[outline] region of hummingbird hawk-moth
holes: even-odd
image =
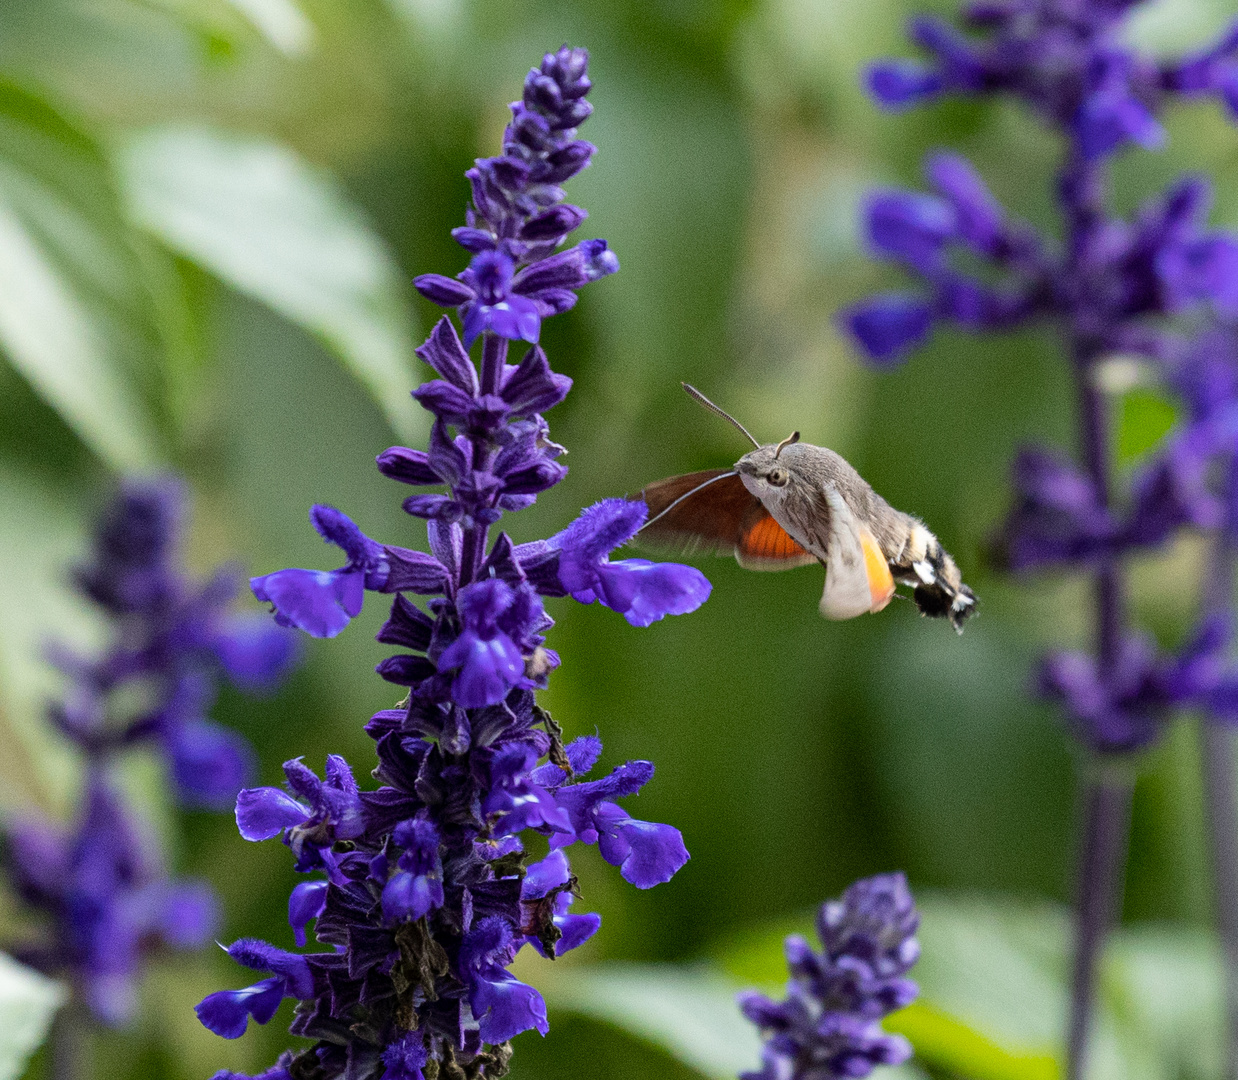
[[[739,422],[685,383],[686,392],[737,427],[755,446],[729,469],[706,470],[650,483],[637,496],[649,506],[649,517],[635,540],[686,550],[704,550],[733,555],[741,566],[755,570],[783,570],[820,561],[827,574],[819,610],[825,618],[839,620],[882,610],[894,595],[896,582],[913,586],[912,598],[923,616],[947,617],[960,634],[966,619],[975,613],[976,599],[950,555],[921,521],[888,505],[846,460],[832,450],[800,442],[798,432],[777,444],[761,445]]]

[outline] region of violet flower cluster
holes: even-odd
[[[11,947],[19,958],[46,973],[67,978],[98,1020],[115,1026],[132,1018],[143,954],[154,944],[193,949],[208,943],[216,922],[214,896],[203,883],[174,881],[163,868],[156,844],[130,812],[112,774],[115,760],[134,747],[149,746],[163,757],[179,799],[188,807],[228,806],[251,776],[254,753],[242,736],[211,721],[206,714],[220,673],[245,690],[271,688],[296,658],[296,640],[258,614],[234,615],[229,607],[241,579],[226,569],[204,584],[190,581],[177,566],[178,537],[186,497],[176,481],[127,482],[103,515],[96,532],[92,559],[73,576],[77,589],[99,607],[110,623],[111,641],[98,655],[82,655],[57,646],[52,656],[69,681],[65,698],[49,710],[55,725],[81,752],[85,794],[77,823],[69,827],[27,816],[5,824],[4,865],[10,883],[38,925]]]
[[[920,920],[904,876],[898,872],[864,879],[852,884],[839,900],[824,903],[815,920],[821,951],[797,934],[787,937],[785,947],[790,977],[786,999],[778,1003],[754,991],[739,996],[742,1013],[759,1028],[766,1040],[760,1071],[741,1073],[741,1080],[832,1080],[836,1078],[868,1076],[877,1065],[897,1065],[909,1059],[913,1049],[904,1037],[885,1033],[880,1023],[885,1016],[913,1002],[919,989],[906,975],[920,955],[915,935]]]
[[[1013,94],[1063,134],[1067,147],[1056,193],[1066,226],[1064,244],[1041,235],[1002,208],[971,164],[955,153],[934,153],[924,165],[932,193],[886,190],[870,196],[865,213],[866,238],[875,256],[903,265],[921,281],[920,290],[876,295],[845,310],[841,320],[871,359],[881,365],[900,361],[943,322],[976,332],[999,331],[1051,320],[1066,330],[1078,374],[1097,396],[1098,367],[1113,355],[1139,358],[1188,403],[1187,423],[1135,477],[1128,499],[1118,501],[1098,460],[1101,419],[1085,418],[1085,463],[1077,468],[1062,454],[1038,447],[1023,450],[1014,467],[1015,506],[1001,536],[1001,553],[1007,566],[1018,571],[1068,567],[1098,570],[1134,549],[1160,545],[1179,527],[1217,528],[1225,516],[1224,500],[1215,486],[1216,462],[1234,453],[1232,349],[1221,332],[1200,333],[1200,328],[1238,316],[1238,237],[1207,226],[1211,189],[1205,178],[1186,175],[1125,219],[1110,209],[1107,162],[1128,146],[1157,147],[1165,140],[1158,117],[1171,97],[1214,93],[1232,110],[1238,110],[1238,27],[1206,51],[1174,61],[1153,61],[1122,44],[1119,33],[1135,4],[1073,0],[1001,3],[979,0],[964,7],[965,36],[935,17],[912,20],[911,35],[932,57],[929,63],[894,59],[870,67],[868,85],[880,103],[895,110],[950,92],[978,95]],[[1149,641],[1124,633],[1102,666],[1078,653],[1050,658],[1042,674],[1045,691],[1064,702],[1080,737],[1100,753],[1133,750],[1153,738],[1168,704],[1210,699],[1212,688],[1191,684],[1201,649],[1214,657],[1228,642],[1228,630],[1209,625],[1176,664],[1157,657]]]
[[[1039,233],[1001,207],[971,164],[953,153],[930,154],[924,169],[933,193],[883,191],[870,197],[864,219],[872,253],[906,267],[920,283],[916,291],[873,296],[844,311],[841,321],[877,365],[897,363],[942,324],[982,333],[1051,322],[1067,341],[1079,404],[1080,464],[1046,447],[1022,450],[1014,469],[1015,504],[997,545],[1008,568],[1023,571],[1073,567],[1094,579],[1096,644],[1093,652],[1058,652],[1040,667],[1039,689],[1062,705],[1087,755],[1076,925],[1076,949],[1065,1075],[1076,1080],[1083,1070],[1098,953],[1116,905],[1130,812],[1130,773],[1105,764],[1154,742],[1173,706],[1196,706],[1215,721],[1238,718],[1238,680],[1227,657],[1233,633],[1233,597],[1221,594],[1178,655],[1167,655],[1127,624],[1123,575],[1129,553],[1163,544],[1180,527],[1227,532],[1233,523],[1236,365],[1231,325],[1238,313],[1238,237],[1208,227],[1211,188],[1203,177],[1185,175],[1126,217],[1113,210],[1109,166],[1116,155],[1136,147],[1155,150],[1166,141],[1160,118],[1171,99],[1212,95],[1231,113],[1238,112],[1238,23],[1211,47],[1176,60],[1153,59],[1130,47],[1123,33],[1138,0],[973,0],[963,6],[964,33],[935,17],[913,19],[910,34],[929,59],[880,61],[868,71],[869,90],[885,108],[900,109],[947,94],[1014,97],[1060,134],[1065,147],[1054,194],[1064,224],[1060,241]],[[1140,365],[1184,404],[1180,425],[1139,469],[1126,493],[1116,491],[1104,373],[1113,357]],[[1218,880],[1238,880],[1232,815],[1219,804],[1213,816]],[[1231,1066],[1238,1061],[1238,972],[1230,970]],[[1221,912],[1229,955],[1238,955],[1238,922]],[[1225,587],[1205,581],[1205,593],[1232,593],[1232,573],[1224,573]],[[1233,788],[1232,761],[1215,789]]]
[[[376,542],[337,510],[316,505],[311,523],[347,560],[334,572],[288,569],[252,579],[254,594],[272,604],[276,620],[322,638],[335,635],[360,611],[367,591],[394,595],[378,640],[402,650],[377,665],[380,676],[408,690],[400,706],[374,714],[365,729],[377,744],[376,789],[361,790],[345,760],[331,755],[321,778],[299,759],[285,763],[286,788],[247,789],[237,798],[237,825],[246,840],[281,838],[306,878],[291,893],[287,915],[299,947],[310,923],[325,951],[293,952],[258,940],[237,941],[227,951],[264,977],[249,987],[212,993],[196,1009],[204,1025],[226,1038],[241,1036],[250,1018],[266,1024],[286,997],[297,1000],[291,1031],[314,1042],[283,1055],[263,1080],[426,1080],[503,1075],[517,1033],[547,1030],[545,1001],[507,969],[525,946],[551,959],[584,943],[599,928],[599,916],[572,912],[577,885],[565,850],[577,842],[592,845],[638,889],[668,881],[689,858],[677,829],[636,819],[617,800],[634,795],[653,777],[652,763],[634,760],[589,780],[603,747],[592,735],[563,744],[559,727],[534,701],[560,657],[545,644],[545,596],[601,602],[638,627],[700,606],[710,585],[693,567],[608,557],[639,530],[647,511],[642,503],[606,499],[549,540],[517,545],[490,530],[504,512],[525,508],[566,474],[542,413],[563,400],[572,383],[552,371],[537,341],[542,319],[573,305],[579,287],[618,268],[603,240],[561,247],[585,212],[564,202],[559,184],[587,165],[595,149],[574,134],[588,114],[587,53],[564,46],[529,73],[505,134],[503,155],[475,163],[468,226],[454,233],[473,258],[458,278],[424,275],[416,287],[442,305],[459,306],[464,339],[444,317],[417,353],[439,376],[414,390],[414,397],[435,416],[427,450],[391,447],[376,458],[380,472],[416,489],[446,488],[405,498],[405,511],[428,522],[429,554]],[[506,362],[509,340],[532,342],[518,363]],[[466,348],[482,337],[480,372]]]

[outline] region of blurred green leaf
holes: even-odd
[[[66,568],[81,557],[85,544],[80,522],[63,496],[14,471],[0,468],[0,550],[10,571],[0,575],[0,730],[6,751],[0,758],[0,808],[7,810],[41,804],[65,812],[74,798],[80,766],[67,744],[52,731],[45,718],[46,703],[59,691],[59,677],[43,656],[48,639],[59,639],[74,648],[85,648],[101,638],[101,628],[88,606],[67,587]]]
[[[134,325],[141,322],[139,287],[106,163],[90,139],[36,97],[11,84],[0,82],[0,343],[14,365],[96,454],[117,470],[152,467],[162,456],[152,423],[136,389],[132,365]]]
[[[227,0],[231,5],[242,13],[267,39],[274,47],[290,56],[299,56],[309,51],[314,39],[314,26],[294,0]]]
[[[417,382],[411,371],[413,317],[399,284],[399,273],[389,252],[331,179],[279,144],[197,128],[169,127],[143,131],[126,143],[117,158],[133,218],[177,251],[207,268],[235,288],[270,305],[284,316],[320,335],[372,394],[399,436],[412,439],[422,428],[408,391]]]
[[[65,1000],[65,991],[61,985],[26,967],[5,954],[0,952],[0,1080],[12,1080],[21,1074],[29,1056],[45,1039],[52,1019],[57,1009]]]
[[[1161,395],[1148,388],[1136,388],[1122,395],[1117,435],[1118,443],[1118,460],[1123,463],[1133,462],[1155,447],[1174,425],[1176,412],[1173,404]]]

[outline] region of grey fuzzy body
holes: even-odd
[[[835,490],[858,523],[868,529],[886,557],[894,580],[915,586],[914,599],[924,615],[948,616],[958,630],[975,609],[974,593],[963,583],[957,566],[934,535],[916,518],[891,507],[843,457],[826,448],[798,442],[784,446],[764,445],[745,455],[734,465],[748,491],[757,497],[777,522],[798,543],[825,564],[833,522],[829,493]]]

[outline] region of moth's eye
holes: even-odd
[[[780,468],[774,468],[766,475],[767,482],[774,486],[779,487],[785,486],[788,481],[788,473]]]

